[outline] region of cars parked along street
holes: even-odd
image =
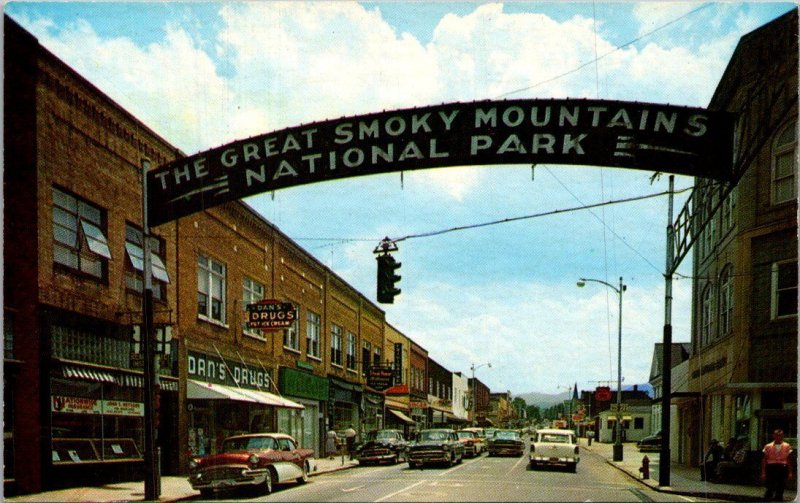
[[[366,441],[360,446],[356,454],[360,465],[378,464],[384,462],[395,464],[406,459],[406,450],[408,443],[400,430],[388,429],[369,432],[366,437]]]
[[[315,452],[311,449],[298,448],[297,443],[291,436],[279,433],[259,433],[229,437],[224,440],[220,453],[192,459],[189,464],[190,472],[189,481],[193,489],[199,490],[204,497],[210,496],[214,491],[246,486],[255,487],[267,494],[271,493],[274,485],[292,481],[303,483],[307,482],[311,459]]]
[[[637,447],[640,452],[653,451],[660,451],[661,447],[662,434],[660,430],[653,435],[648,436],[643,438],[637,442]]]
[[[579,448],[577,444],[574,432],[570,430],[556,429],[539,429],[532,438],[529,456],[531,470],[543,466],[566,466],[570,471],[575,472],[580,459],[579,454]]]
[[[524,443],[518,430],[497,430],[492,438],[488,440],[488,455],[493,456],[507,454],[515,456],[522,456],[525,449]]]
[[[474,457],[478,456],[480,453],[483,445],[483,441],[477,437],[476,433],[471,431],[461,430],[456,432],[459,439],[464,445],[465,456]]]

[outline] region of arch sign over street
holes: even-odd
[[[324,121],[289,128],[241,140],[165,164],[148,172],[148,217],[153,226],[233,200],[278,189],[334,179],[407,170],[456,166],[545,163],[606,166],[658,171],[723,180],[732,179],[734,114],[704,109],[657,104],[597,100],[541,99],[455,103],[383,112]]]

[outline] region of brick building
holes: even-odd
[[[708,107],[738,113],[734,159],[742,178],[729,194],[704,180],[696,180],[695,208],[712,217],[695,242],[693,260],[693,295],[692,352],[689,362],[689,390],[700,396],[679,401],[680,441],[688,447],[690,463],[695,464],[712,438],[744,437],[752,450],[769,441],[772,429],[782,428],[793,444],[797,435],[797,110],[798,69],[797,13],[796,9],[742,37]]]

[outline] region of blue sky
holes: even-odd
[[[5,12],[38,37],[42,44],[185,153],[191,154],[238,139],[308,122],[382,110],[477,99],[570,97],[654,102],[693,106],[707,105],[740,37],[794,7],[792,3],[618,3],[324,2],[138,3],[11,2]],[[556,393],[559,387],[577,382],[582,390],[616,376],[617,294],[597,284],[577,289],[576,278],[591,277],[614,283],[624,276],[623,368],[626,384],[648,379],[653,344],[660,341],[663,324],[666,198],[660,198],[400,242],[402,292],[393,305],[382,305],[388,321],[428,349],[431,356],[452,371],[469,371],[470,364],[493,363],[478,374],[495,391]],[[372,250],[385,235],[393,238],[664,191],[667,177],[651,183],[649,172],[606,168],[539,165],[447,168],[367,177],[308,185],[250,198],[246,201],[365,295],[375,299],[375,262]],[[691,281],[675,281],[674,340],[689,341]],[[677,188],[691,187],[693,179],[677,176]],[[692,268],[688,259],[678,271],[689,277]]]

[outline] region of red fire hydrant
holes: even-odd
[[[642,465],[639,469],[639,470],[642,474],[642,478],[645,479],[649,479],[650,471],[649,466],[650,462],[649,457],[645,455],[642,460]]]

